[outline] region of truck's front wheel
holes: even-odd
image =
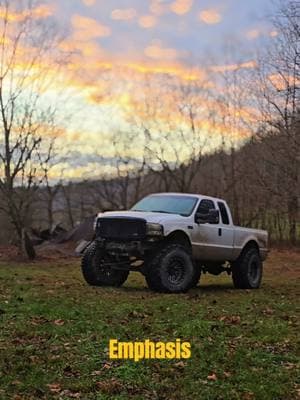
[[[97,243],[93,242],[85,251],[82,260],[81,266],[83,275],[87,283],[94,286],[113,286],[118,287],[122,285],[126,280],[130,271],[114,269],[107,265],[108,262],[102,249],[97,246]],[[110,264],[112,261],[110,259]]]
[[[176,244],[170,244],[158,252],[154,257],[151,262],[149,262],[145,276],[148,285],[150,289],[160,292],[173,293],[185,292],[195,285],[195,267],[190,255],[184,246]]]
[[[254,247],[247,247],[242,253],[239,257],[238,260],[233,263],[232,268],[232,277],[235,288],[242,289],[254,289],[259,288],[261,282],[262,276],[262,272],[263,268],[262,263],[258,250]]]

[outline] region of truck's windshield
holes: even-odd
[[[133,206],[131,210],[135,211],[150,212],[156,212],[172,214],[178,214],[184,216],[190,216],[198,200],[196,197],[189,196],[175,195],[152,195],[147,197],[146,197]]]

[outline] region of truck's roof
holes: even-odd
[[[185,193],[177,192],[164,192],[160,193],[155,193],[148,195],[151,196],[159,195],[168,196],[188,196],[192,197],[209,199],[217,201],[221,201],[224,202],[224,200],[219,198],[209,196],[200,194]]]

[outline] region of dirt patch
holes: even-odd
[[[291,278],[300,277],[300,252],[292,250],[282,250],[272,249],[267,260],[265,264],[265,268],[266,268],[268,272],[271,272],[277,275],[283,275]]]
[[[77,243],[71,242],[67,242],[62,244],[58,244],[49,242],[44,243],[35,247],[36,255],[37,256],[33,263],[54,260],[72,260],[76,257],[75,250]],[[8,263],[31,263],[34,261],[28,259],[21,255],[17,246],[9,245],[11,246],[0,246],[0,261]]]
[[[15,260],[20,259],[20,255],[17,247],[12,245],[5,245],[7,246],[2,245],[1,247],[0,245],[0,260],[6,261],[7,260]]]

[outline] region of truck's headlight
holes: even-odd
[[[150,236],[163,236],[163,226],[157,223],[147,223],[147,235]]]

